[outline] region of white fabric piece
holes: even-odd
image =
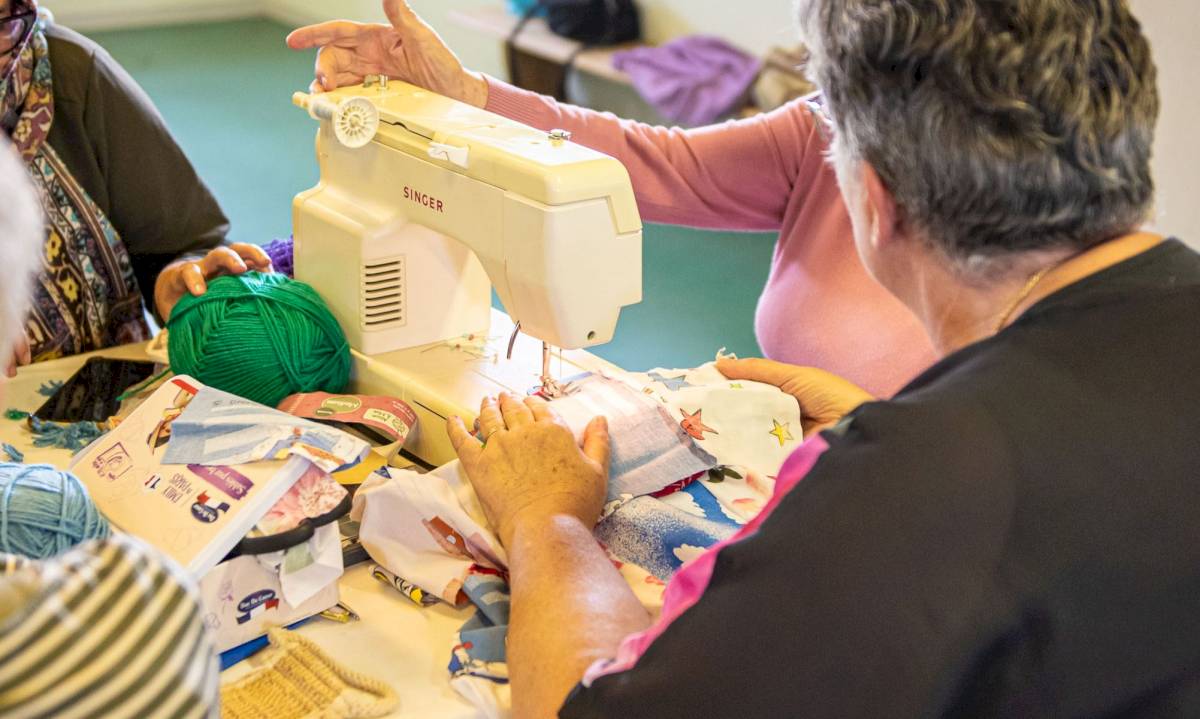
[[[462,584],[470,567],[475,563],[498,569],[506,568],[506,556],[497,539],[487,526],[473,491],[463,476],[458,462],[453,462],[426,475],[407,470],[388,468],[389,478],[373,475],[356,491],[351,517],[360,523],[360,541],[375,561],[393,573],[452,604],[457,604]]]
[[[508,719],[511,715],[511,684],[501,684],[482,678],[465,675],[450,678],[450,684],[452,688],[475,707],[485,719]]]
[[[759,513],[773,495],[775,480],[741,467],[731,467],[743,476],[739,478],[727,475],[721,482],[710,482],[704,486],[716,497],[723,510],[736,516],[737,521],[744,524]]]
[[[286,550],[255,556],[266,569],[278,573],[283,599],[292,606],[299,606],[325,588],[339,579],[344,570],[340,533],[336,521],[317,528],[309,540]]]

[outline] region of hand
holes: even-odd
[[[533,397],[522,400],[505,392],[498,400],[484,398],[479,418],[481,441],[469,433],[460,418],[452,417],[446,423],[450,439],[479,498],[484,511],[504,546],[509,547],[517,523],[543,520],[565,515],[577,518],[590,530],[599,518],[606,495],[610,450],[607,422],[603,417],[594,418],[586,428],[581,449],[572,432],[543,399]]]
[[[432,28],[417,16],[406,0],[384,0],[383,5],[391,24],[366,24],[347,21],[332,21],[297,29],[288,36],[286,42],[291,49],[319,48],[316,61],[315,79],[310,88],[312,92],[330,91],[338,87],[361,83],[365,75],[381,75],[399,79],[480,108],[487,104],[487,81],[478,73],[468,71]]]
[[[243,243],[233,243],[216,247],[200,260],[180,260],[166,266],[156,280],[154,297],[157,309],[164,321],[169,320],[172,309],[187,291],[196,296],[202,295],[207,289],[207,281],[221,275],[238,275],[252,269],[265,272],[271,270],[271,260],[259,246]]]
[[[800,406],[803,430],[806,436],[832,426],[848,413],[863,403],[875,400],[872,395],[847,380],[819,369],[790,365],[764,359],[718,359],[716,366],[728,379],[756,381],[779,387],[782,391],[795,397]]]
[[[23,328],[13,343],[13,347],[12,356],[9,363],[6,368],[5,373],[8,378],[16,377],[17,367],[31,364],[31,350]]]

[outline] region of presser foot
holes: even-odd
[[[553,400],[562,398],[572,394],[578,389],[575,382],[560,382],[552,378],[543,378],[540,389],[535,394],[547,400]]]
[[[575,382],[561,382],[555,379],[551,372],[551,363],[552,355],[549,343],[543,342],[543,363],[540,388],[535,394],[547,400],[553,400],[567,396],[575,391]]]

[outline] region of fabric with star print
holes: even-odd
[[[693,441],[723,464],[743,466],[762,476],[773,476],[786,459],[802,440],[799,406],[794,398],[773,386],[746,380],[730,381],[717,370],[713,362],[694,369],[655,369],[645,373],[623,373],[616,377],[636,389],[644,396],[659,402]]]
[[[677,414],[671,415],[667,407],[621,380],[593,374],[573,379],[571,395],[554,401],[554,407],[567,424],[575,429],[578,438],[582,439],[582,430],[593,417],[602,415],[608,418],[612,450],[607,502],[621,503],[659,490],[670,483],[716,466],[718,462],[706,448],[690,439],[699,437],[690,429],[680,424]]]

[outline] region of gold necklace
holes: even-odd
[[[993,334],[1000,332],[1006,325],[1013,313],[1022,302],[1026,299],[1049,272],[1063,263],[1061,262],[1046,266],[1031,276],[1000,317],[993,330]]]

